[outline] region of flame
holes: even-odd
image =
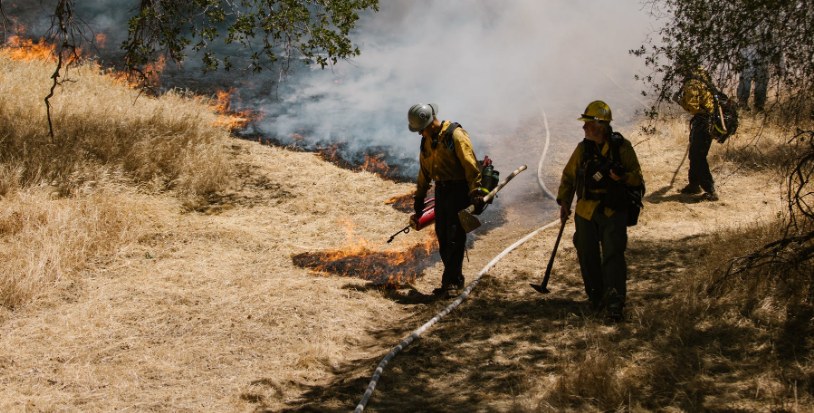
[[[384,176],[384,175],[393,174],[396,172],[397,168],[392,169],[387,165],[386,161],[382,160],[383,155],[379,154],[375,156],[370,156],[369,154],[365,154],[365,161],[358,169],[362,171],[366,171],[378,174]]]
[[[166,60],[164,56],[160,56],[155,62],[145,65],[144,70],[144,74],[148,82],[152,84],[156,85],[160,84],[160,76],[166,66]]]
[[[423,273],[424,269],[432,264],[430,259],[433,251],[437,249],[437,243],[433,237],[421,244],[417,244],[405,251],[388,252],[374,251],[364,246],[349,249],[313,253],[309,252],[293,255],[292,260],[294,264],[303,267],[322,273],[330,273],[341,276],[356,277],[370,281],[375,285],[387,288],[413,283]]]
[[[223,126],[230,130],[243,128],[250,122],[262,119],[262,113],[254,111],[250,109],[236,110],[232,110],[231,103],[236,88],[232,88],[227,91],[218,91],[216,94],[216,99],[209,104],[219,115],[214,125]]]
[[[352,276],[371,281],[375,285],[385,287],[395,287],[405,284],[412,284],[419,275],[423,274],[423,270],[432,264],[430,257],[438,247],[435,238],[431,238],[420,244],[416,244],[405,251],[388,252],[384,251],[375,251],[368,241],[355,235],[353,222],[349,219],[342,219],[340,222],[347,234],[347,244],[343,249],[321,252],[309,252],[293,255],[292,260],[295,265],[312,269],[318,272],[325,272],[343,276]]]
[[[23,39],[18,36],[10,36],[1,51],[4,54],[15,60],[24,61],[46,61],[56,59],[54,54],[55,46],[48,43],[42,38],[36,43],[29,39]]]
[[[95,35],[95,40],[99,48],[105,48],[106,39],[107,37],[104,33],[99,33]]]

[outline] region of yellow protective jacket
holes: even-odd
[[[584,140],[577,145],[563,171],[557,198],[557,202],[561,205],[566,204],[570,209],[576,190],[576,170],[585,166],[580,164],[585,150],[585,142]],[[620,162],[629,176],[625,185],[632,186],[639,186],[643,181],[643,174],[637,156],[630,141],[625,138],[619,150]],[[595,200],[580,199],[577,203],[575,213],[590,221],[595,210],[601,201]],[[613,158],[609,139],[605,141],[601,148],[601,154],[606,157]],[[615,210],[605,207],[604,212],[607,217],[612,216]],[[600,193],[607,191],[599,189],[593,192]]]
[[[452,136],[452,142],[445,141],[444,136],[451,122],[445,120],[438,135],[439,142],[436,148],[432,149],[432,140],[423,138],[424,144],[420,156],[420,169],[417,182],[416,198],[424,198],[429,189],[432,181],[444,181],[467,180],[471,194],[481,186],[481,175],[468,133],[460,127],[454,130]]]
[[[707,83],[709,78],[707,74],[703,72],[696,71],[683,85],[680,98],[678,102],[679,105],[693,115],[698,114],[712,114],[714,109],[713,96]]]

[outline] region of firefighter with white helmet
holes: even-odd
[[[483,196],[489,193],[481,185],[481,175],[473,148],[468,134],[459,124],[437,119],[438,105],[417,103],[408,110],[408,129],[421,135],[420,166],[415,194],[414,209],[417,216],[421,216],[424,208],[424,200],[432,182],[435,182],[435,229],[439,245],[439,250],[444,266],[441,287],[434,290],[433,294],[440,294],[463,288],[465,279],[462,273],[462,269],[465,250],[466,234],[458,218],[458,212],[474,203],[477,213],[483,209]]]
[[[636,154],[630,142],[611,128],[612,115],[610,107],[604,101],[594,101],[589,104],[578,120],[583,121],[584,139],[578,144],[563,171],[557,201],[561,207],[560,216],[563,223],[571,214],[571,206],[574,196],[577,196],[574,240],[586,293],[593,309],[598,311],[605,309],[609,318],[615,321],[622,321],[626,295],[627,268],[625,258],[629,209],[625,193],[628,187],[638,187],[643,184],[642,171]]]

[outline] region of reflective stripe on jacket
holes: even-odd
[[[416,197],[421,198],[425,197],[432,181],[444,181],[467,180],[470,194],[481,186],[481,175],[468,133],[460,127],[453,131],[452,140],[452,150],[449,146],[450,142],[444,141],[444,135],[451,122],[443,120],[441,130],[438,135],[439,139],[437,147],[433,149],[431,140],[426,138],[420,154],[420,168],[417,183]]]

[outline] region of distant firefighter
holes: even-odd
[[[684,82],[680,91],[675,94],[673,98],[680,106],[693,115],[690,121],[689,146],[689,159],[688,184],[679,191],[684,194],[700,194],[704,192],[703,199],[716,202],[719,198],[717,193],[707,158],[713,138],[710,129],[711,116],[715,107],[711,87],[711,80],[708,71],[701,67],[684,72]]]

